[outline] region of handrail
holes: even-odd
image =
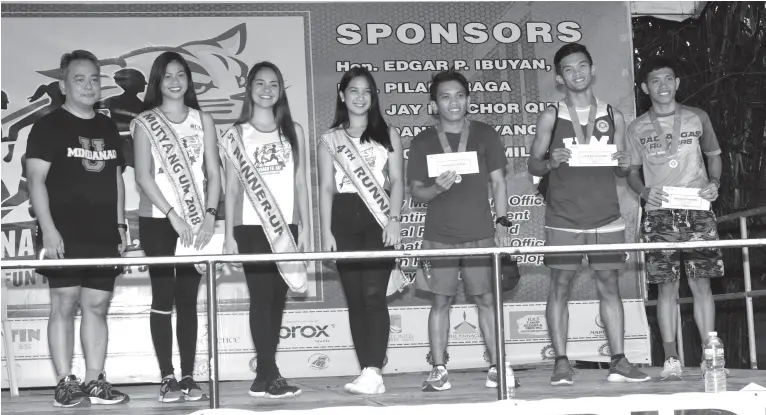
[[[734,248],[766,246],[766,237],[761,239],[649,243],[635,243],[592,245],[472,248],[452,249],[365,251],[289,253],[218,255],[200,255],[157,257],[105,258],[22,260],[1,261],[2,268],[12,269],[29,268],[88,267],[189,264],[214,262],[219,263],[248,263],[294,261],[350,260],[410,258],[452,257],[459,256],[521,255],[572,252],[590,253],[595,252],[610,252],[680,250],[704,248]]]
[[[743,211],[737,212],[722,216],[719,217],[715,220],[719,223],[731,221],[744,217],[758,216],[761,215],[766,214],[766,205],[761,207],[755,208]]]
[[[494,285],[495,331],[497,347],[497,362],[498,380],[497,391],[499,400],[507,399],[505,371],[505,351],[502,290],[501,254],[518,255],[539,254],[563,252],[617,252],[671,250],[705,248],[728,248],[766,246],[766,239],[729,240],[659,243],[634,243],[602,245],[544,246],[522,247],[503,247],[459,249],[334,252],[318,252],[285,254],[209,255],[161,257],[107,258],[49,260],[22,260],[0,261],[1,266],[8,269],[33,268],[77,267],[90,266],[98,267],[115,266],[206,263],[209,376],[209,385],[210,408],[214,409],[219,407],[218,368],[217,304],[215,268],[216,263],[225,263],[328,260],[344,259],[355,260],[392,258],[420,258],[462,256],[492,256],[492,264]],[[747,300],[751,301],[757,292],[747,292]],[[753,336],[751,328],[751,353],[753,353]],[[750,357],[754,364],[755,355]],[[749,315],[749,323],[753,319]]]

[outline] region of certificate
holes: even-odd
[[[710,202],[704,199],[698,195],[700,188],[685,188],[679,187],[663,186],[663,191],[668,194],[668,201],[663,201],[662,208],[671,209],[704,210],[710,210]]]
[[[450,170],[455,171],[458,175],[467,174],[475,174],[479,173],[478,157],[476,151],[470,151],[466,152],[447,153],[427,155],[427,159],[428,173],[429,177],[436,177],[445,172]]]
[[[612,158],[613,154],[617,152],[616,144],[598,145],[575,145],[569,146],[572,153],[568,163],[570,167],[587,167],[610,166],[618,166],[618,160]]]
[[[199,250],[195,250],[194,243],[187,247],[183,246],[180,238],[178,238],[175,253],[176,256],[198,255],[221,255],[223,252],[223,248],[225,236],[223,233],[216,233],[212,235],[209,243]]]

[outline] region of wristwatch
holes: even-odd
[[[207,214],[211,214],[214,218],[215,217],[217,213],[217,209],[213,208],[209,208],[205,211]]]
[[[512,225],[512,221],[506,216],[501,216],[496,219],[495,223],[503,226],[509,229]]]
[[[393,222],[401,222],[401,217],[399,216],[389,216],[389,220]]]

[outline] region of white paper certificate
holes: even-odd
[[[575,144],[570,146],[572,154],[568,164],[571,167],[587,167],[610,166],[618,166],[618,160],[612,158],[613,154],[617,152],[616,144],[598,145],[577,145]]]
[[[427,164],[429,177],[436,177],[445,172],[450,170],[454,171],[458,174],[475,174],[479,173],[478,157],[476,151],[470,151],[466,152],[434,154],[427,156]]]
[[[699,188],[687,188],[663,186],[663,191],[668,194],[669,201],[662,203],[662,208],[671,209],[704,210],[710,210],[710,202],[700,197],[698,194],[700,190]]]

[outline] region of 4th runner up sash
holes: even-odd
[[[324,135],[319,139],[333,156],[334,164],[342,170],[356,189],[358,194],[364,202],[370,212],[381,228],[385,228],[389,221],[390,205],[390,200],[383,188],[377,181],[369,167],[354,144],[347,138],[343,130],[336,130],[330,134],[334,136],[333,143],[328,143]],[[391,273],[387,290],[387,296],[401,290],[412,282],[404,274],[398,264],[398,259],[397,264]]]
[[[274,253],[297,253],[298,249],[294,240],[287,221],[279,208],[278,204],[255,166],[246,154],[241,131],[239,125],[229,129],[223,136],[219,138],[218,145],[222,153],[236,172],[239,180],[244,190],[244,194],[258,215],[261,221],[262,228]],[[277,262],[276,264],[285,282],[292,291],[300,293],[305,292],[307,288],[307,268],[305,263],[301,261],[292,261],[290,262]]]
[[[199,231],[204,221],[203,196],[194,179],[190,161],[187,153],[175,131],[163,113],[157,107],[151,110],[145,111],[135,118],[133,122],[146,133],[157,155],[162,168],[167,177],[176,198],[177,204],[180,208],[180,214],[184,221],[191,226],[194,234]],[[199,273],[204,274],[207,265],[201,264],[194,264]]]

